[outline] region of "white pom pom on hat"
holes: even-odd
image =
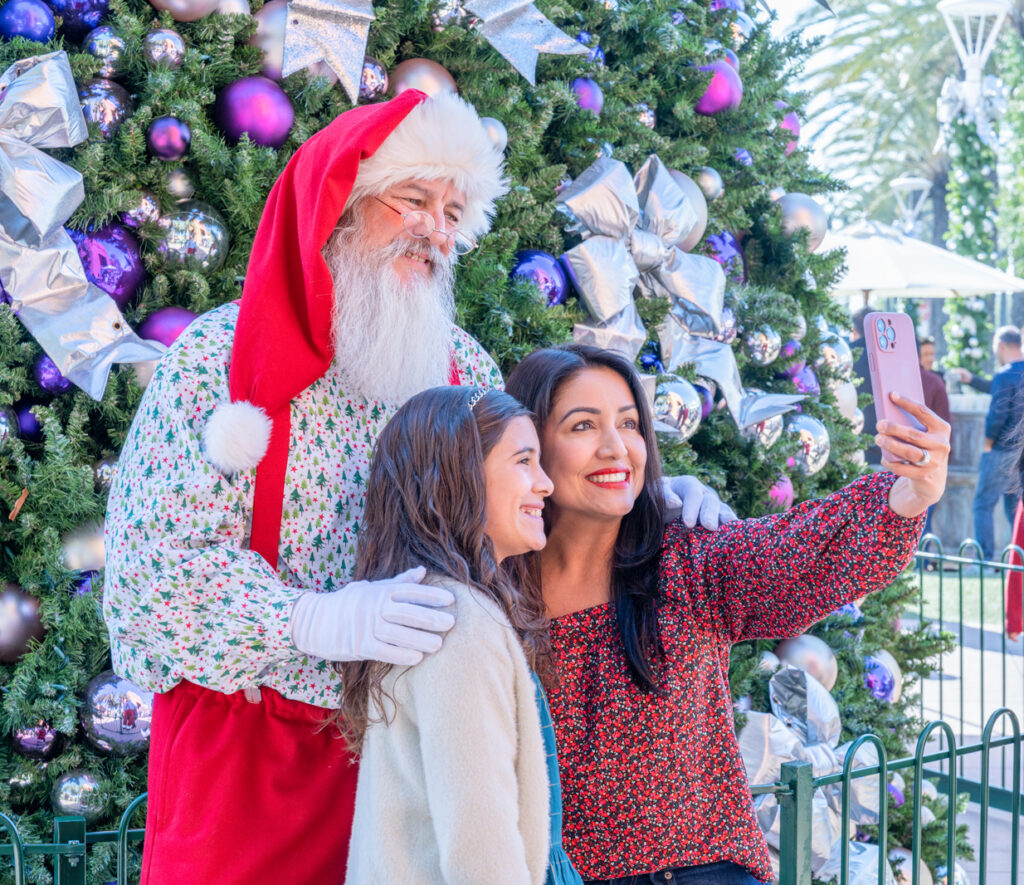
[[[208,460],[225,475],[230,475],[253,468],[261,461],[268,448],[273,422],[262,409],[246,401],[224,403],[216,407],[203,430],[203,444]]]

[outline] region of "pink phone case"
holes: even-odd
[[[864,319],[864,333],[877,421],[886,420],[905,426],[923,430],[924,426],[915,418],[894,403],[889,396],[894,392],[923,404],[924,399],[914,326],[909,316],[898,312],[871,312]]]

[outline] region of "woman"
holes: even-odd
[[[346,684],[340,716],[350,742],[362,753],[346,882],[357,883],[540,885],[580,883],[561,847],[560,828],[557,768],[546,705],[531,669],[543,668],[549,650],[540,595],[521,592],[499,567],[506,558],[545,546],[542,512],[552,485],[540,466],[537,434],[528,412],[504,392],[452,387],[424,391],[403,404],[379,437],[371,466],[357,561],[357,579],[370,580],[409,570],[411,580],[420,580],[424,566],[432,582],[452,590],[455,622],[439,650],[411,668],[364,661],[339,665]]]
[[[573,345],[536,352],[523,360],[507,379],[507,391],[536,414],[545,468],[555,487],[545,512],[549,541],[533,564],[550,621],[556,685],[549,696],[557,734],[565,806],[563,835],[567,852],[584,879],[593,883],[750,883],[773,878],[767,846],[757,826],[735,736],[728,676],[729,646],[747,638],[793,636],[843,603],[887,585],[912,556],[927,507],[942,495],[950,428],[927,409],[911,402],[898,403],[922,421],[927,433],[880,426],[877,441],[907,463],[885,462],[891,472],[865,477],[820,501],[805,502],[785,514],[731,523],[713,533],[662,523],[657,452],[649,409],[634,367],[618,355],[587,346]]]

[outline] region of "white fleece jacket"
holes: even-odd
[[[361,758],[346,885],[542,885],[549,855],[549,789],[534,685],[521,647],[509,622],[495,604],[465,585],[445,580],[455,596],[455,625],[445,637],[441,649],[413,667],[394,667],[385,678],[384,688],[396,703],[387,702],[390,724],[375,723],[367,729]]]

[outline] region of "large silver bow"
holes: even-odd
[[[949,76],[945,79],[937,103],[937,117],[940,124],[939,146],[948,139],[946,132],[951,123],[958,119],[975,126],[978,135],[984,144],[993,149],[997,148],[998,137],[994,124],[1005,114],[1007,107],[1006,88],[1000,78],[994,75],[986,75],[981,80],[979,91],[976,83],[974,89],[965,81]]]
[[[160,358],[163,346],[139,339],[127,324],[112,297],[88,281],[76,248],[63,226],[85,195],[81,174],[43,152],[41,148],[69,147],[84,140],[88,133],[66,53],[61,51],[17,61],[0,76],[0,278],[12,300],[11,308],[65,376],[95,399],[101,399],[112,364]]]
[[[577,218],[586,238],[562,256],[572,273],[573,281],[595,324],[574,331],[577,339],[609,339],[611,345],[635,358],[646,337],[633,301],[635,290],[646,297],[668,297],[671,316],[682,326],[698,334],[713,335],[719,331],[726,279],[717,261],[684,252],[675,245],[697,225],[697,213],[657,156],[650,156],[633,178],[623,163],[608,157],[599,158],[556,198]]]
[[[288,7],[282,70],[285,76],[324,60],[338,76],[352,103],[357,101],[370,24],[374,19],[373,0],[291,0]],[[587,49],[560,30],[541,13],[532,2],[521,0],[474,0],[465,5],[479,20],[475,29],[531,83],[535,84],[535,70],[539,53],[570,55],[586,53]]]

